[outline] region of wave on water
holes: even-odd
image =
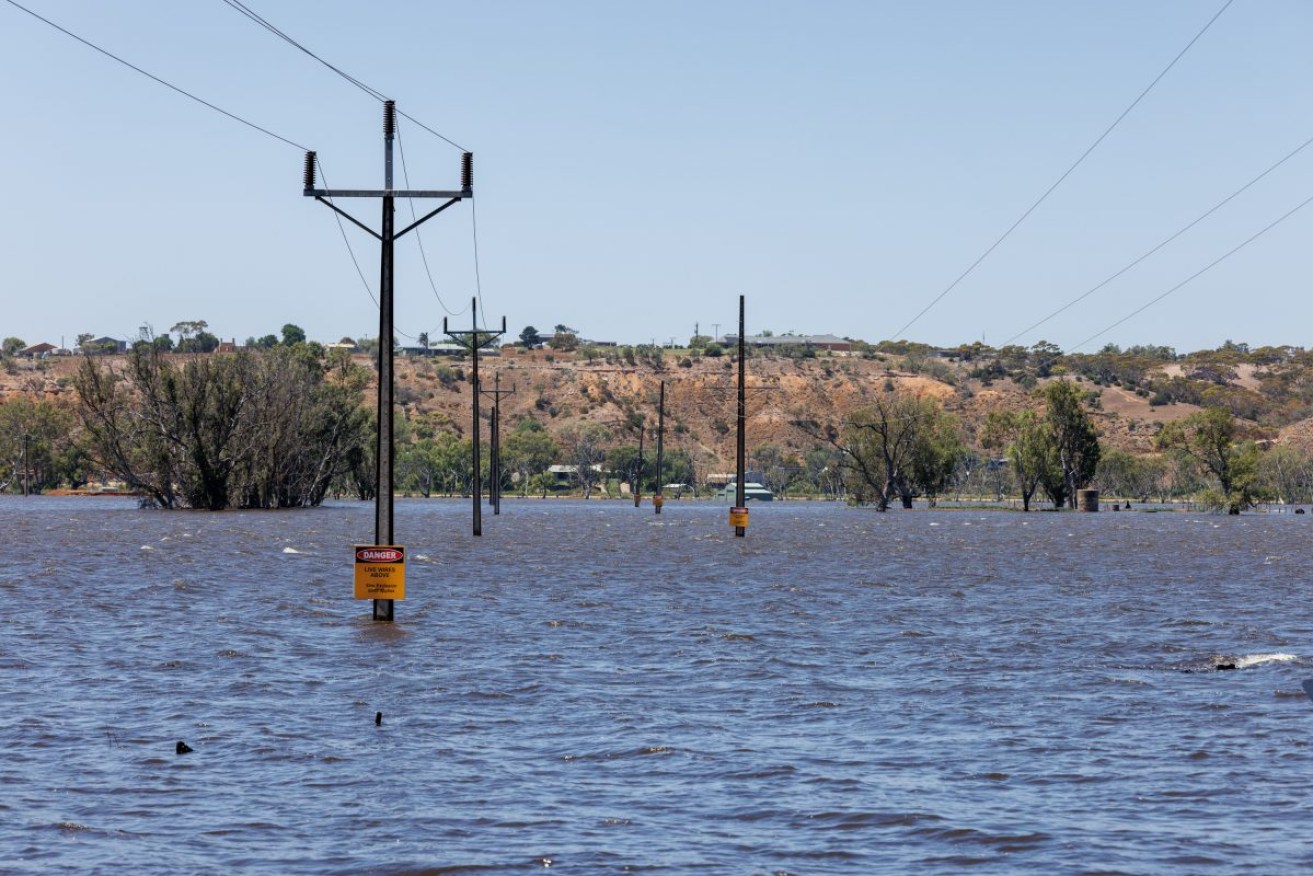
[[[283,554],[298,554],[303,553],[297,549],[290,547],[285,547],[282,551]]]
[[[1289,662],[1298,659],[1297,655],[1286,653],[1266,653],[1241,656],[1235,657],[1234,664],[1237,669],[1242,669],[1267,663],[1282,662]]]

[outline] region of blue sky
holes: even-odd
[[[248,5],[327,60],[397,100],[398,108],[476,153],[476,213],[462,203],[422,227],[433,287],[413,239],[397,244],[397,327],[439,336],[445,307],[460,312],[481,285],[486,317],[511,329],[569,324],[588,337],[637,343],[733,328],[739,294],[747,295],[749,331],[832,333],[876,341],[894,336],[989,247],[1082,154],[1221,7],[1224,0],[827,2],[376,2],[253,0]],[[146,322],[161,332],[180,320],[205,319],[221,337],[261,336],[294,321],[319,340],[377,334],[377,314],[329,210],[301,196],[301,151],[190,102],[0,2],[0,166],[4,166],[0,334],[69,344],[82,331],[128,337]],[[982,264],[903,334],[931,344],[1003,343],[1120,269],[1313,136],[1311,105],[1313,6],[1302,0],[1237,0],[1074,173]],[[382,186],[381,105],[217,0],[22,0],[24,5],[164,79],[318,153],[331,186]],[[1310,345],[1313,204],[1167,298],[1079,349],[1157,342],[1185,351],[1235,342]],[[1141,265],[1015,343],[1048,340],[1070,350],[1181,282],[1313,194],[1313,146]],[[413,188],[456,187],[460,152],[403,119],[400,138]],[[377,243],[350,227],[347,233],[371,289],[377,289]],[[353,202],[355,213],[377,226],[378,202]]]

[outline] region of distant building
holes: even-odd
[[[847,352],[851,350],[852,341],[829,334],[809,335],[786,334],[782,335],[749,336],[744,339],[746,345],[758,348],[776,348],[788,346],[811,347],[815,349],[832,350],[838,352]],[[738,345],[738,334],[726,334],[720,342],[724,346],[729,347]]]
[[[92,352],[106,354],[117,354],[126,353],[128,346],[127,341],[105,336],[84,343],[81,348],[83,353]]]
[[[43,342],[28,347],[20,351],[18,355],[25,358],[45,358],[53,354],[57,349],[55,345]]]

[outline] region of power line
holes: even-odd
[[[475,203],[471,200],[472,234],[475,275],[476,283],[477,301],[479,306],[481,319],[486,324],[486,314],[483,309],[483,296],[481,286],[481,279],[477,225],[477,210]]]
[[[24,12],[73,39],[144,76],[204,106],[240,123],[304,152],[309,150],[303,146],[203,99],[133,64],[46,18],[13,0],[4,0],[12,6]]]
[[[1125,266],[1079,296],[1004,342],[1003,346],[1007,346],[1065,311],[1115,280],[1181,236],[1267,176],[1313,143],[1313,138],[1310,138],[1195,219]]]
[[[277,37],[310,57],[365,93],[379,101],[387,101],[389,97],[339,68],[318,55],[261,16],[240,0],[221,0],[228,6]],[[462,151],[469,151],[452,140],[404,112],[397,110],[398,114],[441,140]]]
[[[894,339],[902,337],[906,331],[963,281],[968,276],[1028,218],[1083,162],[1112,132],[1149,93],[1209,29],[1235,0],[1226,0],[1221,7],[1204,26],[1113,122],[1049,188],[996,240],[963,272],[946,288],[908,322],[894,334]]]
[[[376,308],[381,306],[379,301],[369,284],[351,245],[340,215],[334,210],[334,215],[343,240],[358,275],[367,294]],[[330,188],[322,163],[316,155],[315,163],[324,182],[325,188]],[[410,340],[418,340],[418,336],[410,334],[394,326],[396,333]],[[437,329],[435,325],[427,334]],[[330,204],[332,198],[325,198]]]
[[[372,97],[384,102],[388,97],[328,62],[278,28],[247,6],[238,0],[221,0],[227,5],[268,31],[315,60]]]
[[[367,293],[376,307],[380,306],[379,302],[367,280],[347,236],[341,217],[337,212],[333,211],[342,237],[357,273]],[[320,175],[324,180],[324,184],[326,188],[330,187],[321,161],[315,156],[315,163],[319,170]],[[326,199],[330,204],[332,199]]]
[[[1209,264],[1116,322],[1072,347],[1069,353],[1106,334],[1173,293],[1241,250],[1312,202],[1313,196],[1311,196]]]
[[[416,240],[424,267],[433,295],[446,313],[453,316],[462,314],[465,310],[457,311],[452,310],[446,305],[437,289],[422,241],[420,230],[415,227]],[[407,189],[410,187],[404,149],[402,142],[400,124],[396,130],[398,148],[403,174]],[[412,220],[419,219],[412,198],[406,198],[412,215]]]

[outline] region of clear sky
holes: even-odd
[[[325,59],[398,101],[398,109],[476,153],[475,205],[460,203],[421,230],[433,287],[413,238],[397,243],[397,328],[440,337],[444,306],[459,313],[481,285],[488,322],[506,317],[510,333],[564,323],[595,339],[634,343],[733,330],[739,293],[747,295],[748,331],[831,333],[874,341],[891,337],[941,294],[1078,159],[1222,7],[1224,0],[881,0],[625,2],[251,0],[247,5]],[[83,46],[0,0],[0,166],[5,169],[0,215],[0,334],[71,345],[78,332],[131,338],[144,323],[161,333],[180,320],[206,319],[215,334],[245,340],[296,322],[317,340],[377,335],[377,315],[330,210],[301,195],[302,151],[200,106]],[[936,345],[1003,343],[1141,256],[1313,136],[1313,5],[1305,0],[1235,0],[1172,70],[1020,227],[903,336]],[[171,83],[318,153],[331,186],[382,187],[382,105],[218,0],[21,0],[24,5]],[[1192,351],[1225,341],[1310,346],[1313,204],[1169,296],[1081,349],[1154,342]],[[1313,145],[1149,259],[1016,343],[1048,340],[1069,351],[1203,268],[1313,195]],[[457,188],[460,152],[403,118],[400,136],[412,188]],[[371,289],[378,289],[378,244],[349,225],[346,231]],[[346,205],[377,227],[377,200]]]

